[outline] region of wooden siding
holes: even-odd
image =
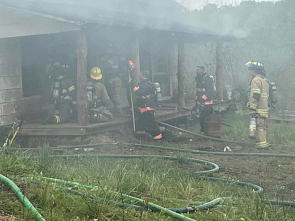
[[[21,99],[22,95],[21,63],[20,43],[18,39],[12,39],[0,39],[0,125],[4,125],[11,124],[16,119],[17,113],[17,102]]]

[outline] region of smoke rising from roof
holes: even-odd
[[[215,4],[219,7],[227,5],[237,6],[238,5],[242,2],[249,1],[264,2],[273,2],[282,1],[280,0],[175,0],[187,8],[191,10],[197,10],[201,9],[207,5],[208,4]]]

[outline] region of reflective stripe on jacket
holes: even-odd
[[[214,77],[211,75],[205,74],[202,76],[197,76],[195,80],[196,80],[196,87],[197,91],[196,96],[197,102],[198,102],[203,105],[212,105],[213,103],[213,98],[215,90],[214,81]]]
[[[146,107],[142,108],[140,107],[138,108],[140,112],[140,113],[144,113],[148,111],[154,111],[156,110],[150,107]]]
[[[259,74],[252,78],[250,84],[249,103],[248,107],[252,113],[256,113],[262,117],[268,117],[269,115],[269,83],[267,79],[263,76]]]

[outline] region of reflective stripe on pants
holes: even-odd
[[[265,147],[269,146],[268,139],[268,120],[269,119],[258,116],[256,119],[256,145],[259,147]]]
[[[258,114],[262,117],[267,118],[269,114],[269,110],[267,109],[258,109],[256,110]]]

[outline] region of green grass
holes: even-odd
[[[260,220],[271,221],[284,220],[288,221],[295,220],[295,209],[268,205],[262,202],[264,195],[254,194],[250,189],[228,184],[198,180],[190,176],[193,171],[204,169],[203,165],[193,164],[183,160],[184,155],[180,155],[178,161],[171,161],[155,159],[106,159],[98,158],[56,159],[47,157],[53,152],[45,146],[40,152],[40,156],[38,160],[32,158],[27,154],[20,153],[10,154],[0,154],[0,173],[11,178],[31,178],[38,179],[42,176],[53,177],[88,185],[97,186],[96,190],[92,191],[74,188],[74,190],[100,197],[105,198],[106,202],[100,202],[83,197],[69,194],[62,189],[60,185],[52,184],[37,185],[21,182],[17,182],[21,189],[36,207],[41,214],[48,220],[147,220],[174,220],[166,215],[149,211],[139,211],[129,208],[123,209],[108,203],[107,199],[119,202],[129,202],[120,195],[124,193],[141,198],[148,202],[152,202],[167,208],[172,207],[184,207],[194,204],[199,204],[210,201],[218,197],[225,197],[224,201],[219,205],[207,211],[198,211],[193,214],[185,214],[197,220]],[[249,118],[246,112],[238,112],[224,116],[223,120],[233,127],[222,125],[222,138],[226,139],[249,142],[248,137],[248,124]],[[32,216],[18,201],[8,188],[0,183],[0,213],[15,215],[20,220],[32,220]],[[271,144],[295,144],[295,125],[289,124],[270,124],[269,134]],[[142,153],[149,154],[150,150],[143,149]],[[196,125],[192,129],[198,131],[200,126]],[[171,145],[164,141],[161,145]],[[114,151],[113,147],[107,151]]]
[[[248,113],[240,112],[235,112],[237,113],[233,113],[225,115],[222,120],[225,122],[230,124],[231,126],[222,125],[222,137],[225,139],[241,141],[247,141],[248,139],[249,115],[246,114]]]
[[[55,159],[46,157],[51,152],[44,149],[39,160],[34,160],[28,156],[20,154],[0,155],[0,170],[2,174],[11,177],[18,177],[37,178],[41,176],[48,176],[99,187],[94,191],[86,191],[79,188],[73,189],[108,199],[112,199],[118,202],[127,201],[121,197],[121,193],[132,195],[158,204],[165,207],[185,207],[194,202],[199,203],[206,202],[218,197],[226,197],[222,204],[208,211],[198,211],[194,214],[186,215],[199,220],[294,220],[295,210],[267,205],[261,202],[261,197],[246,188],[214,182],[201,181],[190,176],[193,171],[201,170],[204,166],[183,161],[181,155],[179,161],[171,161],[155,159],[105,159],[99,158]],[[100,202],[67,193],[60,189],[58,185],[38,185],[18,183],[27,196],[47,220],[173,220],[162,214],[149,211],[137,211],[133,209],[122,209],[107,203]],[[7,214],[16,215],[19,219],[32,220],[30,215],[9,191],[6,187],[0,184],[0,210]]]
[[[290,124],[282,123],[280,124],[271,124],[269,130],[270,141],[275,144],[295,144],[295,135],[294,137],[295,131],[295,124]]]
[[[248,131],[249,125],[249,114],[245,111],[236,111],[238,112],[226,114],[222,117],[222,121],[231,126],[226,125],[222,125],[222,138],[224,139],[238,141],[247,142],[251,142],[255,143],[255,140],[248,138],[249,130]],[[279,123],[275,123],[271,122],[269,125],[269,134],[268,132],[269,139],[270,144],[295,144],[295,124]],[[198,133],[200,129],[199,123],[197,123],[189,129]]]
[[[248,139],[249,116],[246,112],[235,112],[237,113],[233,113],[225,115],[223,119],[226,122],[230,123],[232,127],[224,126],[223,124],[222,129],[222,134],[223,138],[231,140],[238,140],[252,142],[254,142]],[[269,142],[272,144],[295,144],[295,124],[277,123],[269,123]]]

